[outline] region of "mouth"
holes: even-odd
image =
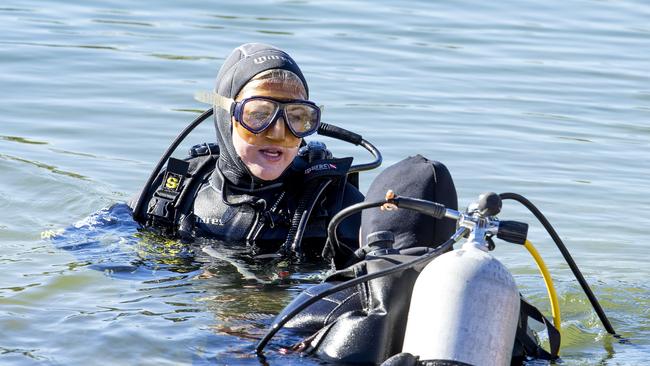
[[[283,152],[281,149],[272,147],[267,147],[259,150],[259,152],[262,156],[262,157],[268,161],[272,162],[276,162],[281,160],[282,158]]]

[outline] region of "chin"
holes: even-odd
[[[247,159],[244,160],[250,172],[256,177],[265,181],[271,181],[280,177],[291,164],[297,152],[297,148],[295,152],[285,148],[271,147],[255,148],[251,153],[246,155]]]
[[[291,164],[297,153],[298,148],[292,149],[274,146],[273,145],[260,147],[248,144],[247,148],[238,153],[251,174],[260,179],[266,181],[272,181],[280,177]]]
[[[249,168],[250,172],[258,178],[267,181],[271,181],[276,179],[280,177],[286,168],[286,165],[284,168],[280,167],[261,167],[258,165]]]

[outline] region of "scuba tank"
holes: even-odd
[[[459,226],[465,226],[467,221],[472,229],[467,240],[461,248],[444,254],[436,258],[425,267],[414,285],[402,351],[419,356],[422,360],[441,361],[449,365],[510,365],[520,314],[520,296],[514,279],[506,267],[487,252],[495,247],[490,233],[501,224],[492,219],[501,211],[502,201],[494,192],[480,195],[478,202],[469,207],[467,217],[459,216]],[[525,240],[528,228],[526,224],[504,222],[510,230],[506,230],[505,240],[516,242]]]
[[[466,364],[475,365],[510,365],[520,311],[520,298],[514,279],[505,266],[487,252],[487,248],[474,240],[464,244],[462,248],[441,255],[428,264],[418,276],[413,289],[404,340],[403,351],[419,356],[423,360],[444,360],[446,365]]]

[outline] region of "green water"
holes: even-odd
[[[643,1],[523,1],[483,2],[368,1],[134,2],[97,0],[61,2],[8,0],[0,5],[0,264],[0,365],[148,364],[260,364],[250,353],[274,314],[320,275],[317,269],[292,270],[288,279],[279,279],[274,270],[242,264],[271,283],[245,280],[232,264],[187,256],[177,244],[139,234],[117,216],[105,230],[97,230],[92,213],[135,194],[172,138],[205,107],[191,98],[196,91],[210,89],[223,58],[238,44],[253,41],[271,43],[289,51],[300,64],[310,84],[311,99],[325,105],[324,120],[356,131],[380,147],[387,165],[417,152],[446,163],[454,178],[462,206],[484,191],[521,193],[538,205],[562,236],[618,332],[630,341],[626,345],[607,335],[556,248],[536,224],[530,234],[555,278],[563,314],[563,360],[566,365],[636,365],[650,362],[650,249],[647,239],[650,205],[648,179],[650,168],[650,5]],[[522,249],[501,244],[493,254],[510,266],[523,292],[546,312],[545,290],[531,259]],[[41,238],[41,233],[60,230],[76,223],[79,229],[62,244]],[[271,352],[269,364],[318,364],[316,360]],[[188,139],[179,154],[192,144],[215,139],[211,125],[205,124]],[[352,154],[359,162],[368,156],[353,146],[325,140],[339,156]],[[506,203],[502,218],[535,221],[516,204]],[[286,334],[274,342],[274,350],[294,340]],[[361,176],[365,191],[377,171]]]

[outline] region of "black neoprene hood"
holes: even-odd
[[[273,69],[282,69],[293,72],[302,80],[308,95],[308,90],[307,83],[300,69],[294,60],[285,52],[273,46],[257,43],[248,43],[238,47],[231,53],[222,66],[218,74],[216,82],[216,92],[225,97],[234,98],[248,81],[261,72]]]
[[[221,67],[216,80],[215,92],[225,97],[234,99],[244,86],[256,75],[264,71],[275,69],[280,69],[292,72],[300,78],[308,95],[308,87],[305,79],[296,62],[285,52],[273,46],[259,43],[246,43],[233,50]],[[218,163],[218,168],[227,180],[231,183],[242,188],[255,189],[273,183],[264,181],[252,175],[237,154],[232,143],[232,134],[231,117],[228,111],[215,107],[214,117],[218,143],[221,151]]]

